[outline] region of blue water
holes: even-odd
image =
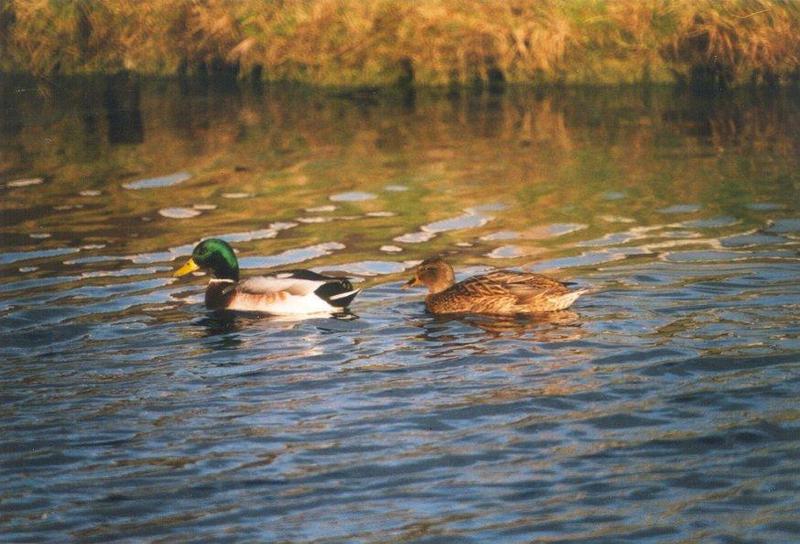
[[[556,102],[512,95],[474,104],[422,97],[411,111],[391,99],[369,107],[323,96],[314,98],[315,121],[303,118],[295,99],[223,92],[175,97],[157,85],[142,89],[142,137],[106,144],[102,105],[85,106],[96,127],[73,112],[74,89],[48,98],[14,94],[19,124],[4,127],[0,176],[4,193],[0,281],[0,542],[800,542],[800,323],[800,230],[797,105],[782,97],[783,116],[759,102],[717,106],[705,124],[694,111],[662,125],[686,99],[662,96],[654,103],[627,96],[641,123],[600,96],[570,95]],[[364,288],[346,316],[298,320],[208,313],[202,306],[203,279],[176,280],[170,276],[200,237],[223,235],[235,245],[247,274],[289,266],[348,272]],[[543,271],[593,289],[571,308],[544,318],[434,317],[424,311],[421,292],[400,289],[416,261],[433,253],[446,253],[461,277],[500,266]],[[164,121],[164,110],[221,111],[205,124]],[[747,115],[754,133],[713,132]],[[520,142],[520,128],[530,116],[544,123]],[[175,206],[201,212],[184,218],[156,213]],[[50,133],[60,155],[40,139]],[[171,149],[162,159],[151,157],[157,148]],[[42,176],[42,184],[10,183]]]

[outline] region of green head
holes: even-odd
[[[203,241],[194,248],[191,259],[173,274],[177,278],[199,269],[208,270],[214,278],[238,281],[239,277],[239,268],[237,259],[231,246],[226,241],[211,238]]]

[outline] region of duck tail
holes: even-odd
[[[315,294],[332,306],[340,308],[346,308],[359,293],[361,289],[354,289],[351,283],[345,279],[325,283],[314,291]]]
[[[590,291],[587,289],[580,289],[578,290],[569,292],[554,298],[551,301],[555,307],[555,310],[562,310],[567,308],[573,304],[580,296]]]
[[[337,307],[344,308],[348,306],[356,296],[360,293],[361,289],[356,289],[350,291],[338,294],[333,296],[328,299],[329,304]]]

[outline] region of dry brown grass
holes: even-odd
[[[417,0],[413,2],[344,0],[116,0],[110,3],[91,0],[6,0],[0,7],[0,69],[45,74],[129,70],[149,74],[169,74],[185,71],[234,71],[242,76],[338,85],[390,84],[405,76],[425,85],[498,81],[526,82],[607,83],[706,79],[719,86],[756,80],[771,84],[797,77],[800,57],[800,2],[789,0],[513,0]]]

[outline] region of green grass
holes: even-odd
[[[394,0],[112,0],[6,0],[0,4],[0,70],[48,76],[56,74],[135,72],[149,75],[206,74],[339,86],[410,84],[441,85],[497,84],[504,82],[544,84],[609,84],[677,81],[707,90],[752,83],[774,85],[800,80],[800,2],[793,0],[424,0],[401,2]]]

